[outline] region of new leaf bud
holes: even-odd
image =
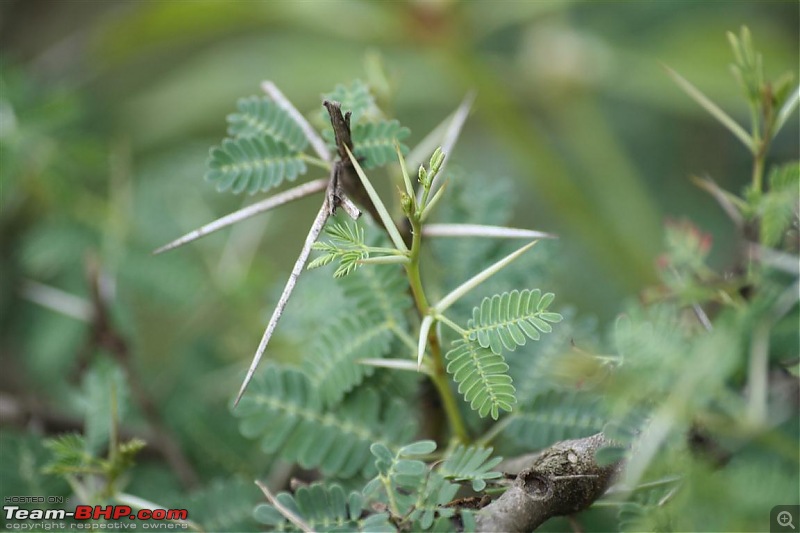
[[[401,192],[401,197],[400,197],[402,209],[406,216],[410,217],[414,214],[415,208],[413,199],[405,192]]]

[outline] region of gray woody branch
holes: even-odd
[[[601,433],[584,438],[559,442],[531,458],[528,466],[522,469],[513,483],[503,495],[479,511],[476,517],[477,530],[483,532],[524,532],[533,531],[548,519],[555,516],[570,515],[588,507],[607,490],[619,465],[599,466],[595,460],[595,453],[598,449],[613,444]]]

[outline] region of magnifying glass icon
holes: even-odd
[[[782,527],[789,527],[793,530],[795,530],[795,526],[793,524],[793,518],[791,513],[787,511],[783,511],[777,514],[777,520],[778,524]]]

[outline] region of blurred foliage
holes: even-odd
[[[763,55],[764,79],[773,80],[798,65],[798,3],[778,1],[670,3],[419,1],[262,2],[172,1],[75,2],[10,0],[0,3],[0,335],[2,426],[1,494],[68,495],[62,478],[40,474],[51,458],[41,437],[66,431],[84,433],[93,458],[107,457],[111,417],[124,416],[121,430],[151,442],[116,480],[120,488],[166,506],[184,507],[209,530],[258,528],[251,510],[263,499],[251,482],[256,477],[282,483],[289,468],[241,436],[226,404],[281,287],[315,207],[312,199],[247,222],[174,253],[152,258],[149,252],[169,239],[240,206],[241,198],[218,194],[202,180],[209,146],[226,134],[222,117],[265,79],[273,80],[313,121],[324,90],[359,77],[366,79],[378,104],[410,128],[409,146],[447,115],[470,89],[478,89],[475,110],[453,155],[453,187],[436,218],[528,227],[559,233],[559,243],[546,243],[450,310],[464,324],[483,295],[545,283],[576,311],[539,345],[521,347],[507,359],[522,408],[493,445],[506,455],[593,432],[609,414],[637,428],[634,398],[651,407],[655,427],[677,436],[700,420],[736,457],[718,470],[667,438],[657,462],[639,464],[641,483],[617,515],[597,508],[579,518],[587,531],[615,528],[616,516],[627,530],[763,527],[763,509],[796,494],[796,422],[771,410],[784,404],[778,389],[768,399],[768,428],[736,392],[749,383],[748,356],[764,343],[763,325],[793,280],[778,267],[752,271],[760,295],[751,303],[722,311],[713,335],[699,337],[684,305],[726,306],[752,287],[719,273],[739,272],[740,242],[723,209],[686,178],[692,174],[712,176],[719,188],[737,194],[751,182],[751,158],[705,111],[680,92],[660,67],[668,64],[741,124],[751,113],[725,66],[731,61],[724,33],[748,24]],[[741,195],[761,243],[798,254],[786,229],[797,194],[798,123],[796,112],[770,147],[764,190]],[[309,331],[358,305],[324,272],[306,272],[274,342],[278,359],[291,363],[303,356]],[[427,251],[441,266],[430,278],[447,291],[486,260],[510,252],[508,242],[444,240]],[[108,381],[127,383],[135,377],[196,476],[180,476],[169,445],[152,440],[155,419],[127,384],[116,411],[103,401]],[[797,305],[766,334],[772,364],[797,358]],[[106,317],[127,345],[127,360],[97,341],[93,283],[109,304]],[[378,370],[367,381],[385,393],[407,398],[417,392],[414,383]],[[645,300],[658,303],[646,311],[626,302],[648,285]],[[688,471],[675,492],[669,465]],[[483,421],[469,421],[473,435],[488,429]],[[377,186],[387,199],[395,187],[386,180]],[[596,387],[611,400],[598,407]],[[553,520],[551,528],[569,528],[564,520]]]

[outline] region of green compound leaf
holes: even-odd
[[[459,444],[438,468],[438,472],[446,478],[458,481],[470,481],[474,491],[478,492],[483,490],[486,486],[486,480],[502,478],[502,473],[490,470],[502,461],[502,457],[490,458],[493,451],[493,448],[467,447]]]
[[[397,157],[394,145],[409,136],[410,132],[408,128],[401,126],[397,120],[391,120],[355,125],[352,130],[352,137],[354,148],[353,154],[359,159],[363,168],[371,168],[383,166],[396,161]],[[406,154],[409,150],[406,145],[400,144],[401,153]]]
[[[322,331],[303,364],[309,378],[317,389],[320,397],[325,405],[331,406],[339,402],[343,396],[375,373],[375,367],[358,363],[360,359],[382,358],[389,355],[392,339],[397,329],[405,327],[407,311],[411,304],[407,288],[407,282],[402,270],[393,265],[371,265],[337,281],[342,285],[345,298],[353,304],[347,307],[357,310],[352,317],[346,317],[333,323]]]
[[[472,409],[477,411],[482,418],[490,414],[495,421],[499,416],[500,410],[511,411],[513,405],[516,401],[511,377],[507,374],[508,366],[502,356],[465,339],[460,339],[453,342],[453,348],[445,355],[448,362],[447,371],[459,385],[458,391],[462,394]]]
[[[335,101],[340,102],[342,111],[351,113],[350,123],[355,125],[364,115],[373,111],[376,107],[374,99],[365,83],[359,80],[354,80],[349,87],[341,84],[337,85],[334,91],[322,95],[324,100]],[[327,124],[328,119],[327,115],[323,115]]]
[[[302,520],[315,532],[341,532],[345,531],[364,532],[395,532],[396,528],[391,524],[386,513],[372,514],[362,518],[365,513],[371,512],[360,493],[352,492],[348,497],[343,489],[338,485],[327,487],[319,482],[307,487],[300,487],[294,495],[284,492],[277,495],[278,502]],[[254,509],[254,517],[257,521],[279,531],[298,531],[297,527],[270,504],[261,504]]]
[[[269,137],[253,138],[224,139],[222,145],[211,148],[207,164],[206,180],[216,183],[218,192],[230,190],[237,194],[246,190],[250,195],[260,191],[265,192],[280,185],[284,179],[291,181],[295,180],[297,176],[306,172],[306,166],[301,153],[282,142]]]
[[[340,263],[334,274],[334,278],[341,278],[353,273],[360,265],[360,261],[370,256],[365,243],[364,228],[355,223],[344,223],[328,224],[324,230],[331,238],[330,242],[315,242],[312,249],[324,252],[308,264],[307,269],[315,269],[326,265],[338,259]]]
[[[257,531],[259,526],[253,519],[253,508],[256,503],[263,500],[263,496],[252,482],[235,477],[225,479],[217,479],[200,490],[194,491],[188,496],[183,495],[180,500],[187,509],[192,521],[201,526],[204,531]]]
[[[455,509],[451,507],[443,507],[455,498],[460,486],[446,480],[443,476],[435,472],[430,474],[424,484],[417,493],[416,498],[411,507],[412,510],[408,516],[409,520],[413,521],[412,531],[427,530],[435,526],[444,526],[443,521],[455,515]]]
[[[393,335],[386,321],[371,324],[360,316],[348,316],[325,328],[316,338],[311,349],[311,353],[304,359],[303,367],[325,405],[329,406],[337,404],[347,392],[363,382],[364,378],[373,374],[376,368],[358,363],[360,359],[384,357],[388,353]]]
[[[363,492],[368,499],[376,500],[385,506],[390,501],[397,516],[412,524],[411,531],[429,530],[433,525],[437,517],[452,517],[456,509],[443,506],[452,501],[459,489],[459,485],[448,482],[442,474],[430,471],[426,463],[413,457],[432,453],[436,448],[434,441],[417,441],[401,448],[394,454],[383,444],[374,444],[371,449],[379,476],[368,483]]]
[[[267,98],[252,96],[253,97],[239,99],[237,103],[237,112],[228,115],[227,119],[229,123],[228,134],[237,138],[268,137],[283,143],[293,151],[298,152],[304,151],[308,144],[308,140],[300,127],[283,108]]]
[[[271,366],[253,380],[251,392],[243,398],[233,413],[241,419],[240,432],[247,437],[261,439],[261,447],[267,453],[278,452],[283,459],[300,464],[303,468],[318,468],[327,476],[350,478],[362,471],[371,472],[375,468],[370,460],[369,447],[373,442],[382,442],[391,447],[395,442],[404,442],[415,430],[414,424],[409,424],[410,415],[399,400],[382,407],[379,395],[374,390],[362,388],[352,394],[333,411],[324,411],[321,398],[316,388],[306,375],[297,370]]]
[[[477,340],[481,347],[490,348],[493,353],[500,354],[504,348],[508,350],[515,350],[517,346],[525,346],[527,339],[539,340],[542,333],[548,333],[552,331],[551,323],[560,322],[563,318],[560,314],[546,311],[555,296],[551,293],[542,294],[539,289],[527,290],[520,291],[516,290],[484,298],[480,306],[473,308],[473,318],[468,322],[467,334],[471,341]]]
[[[394,265],[382,265],[359,269],[355,274],[341,279],[340,283],[344,290],[345,295],[363,315],[375,321],[384,321],[400,328],[406,327],[406,312],[413,303],[408,292],[408,283],[403,270]]]
[[[43,469],[43,473],[54,474],[70,474],[81,470],[89,465],[93,465],[97,462],[94,457],[86,451],[86,440],[82,435],[74,434],[64,434],[44,441],[44,446],[49,449],[52,455],[52,460]]]
[[[384,483],[383,490],[400,490],[406,493],[417,490],[424,485],[425,481],[429,474],[427,465],[421,460],[413,459],[413,457],[432,452],[435,448],[435,444],[430,441],[419,441],[405,446],[395,453],[391,452],[387,447],[379,443],[373,444],[370,450],[375,459],[375,466]],[[409,498],[401,498],[406,504],[410,504]],[[373,490],[367,491],[365,488],[365,494],[370,494]],[[409,509],[402,509],[404,515]]]

